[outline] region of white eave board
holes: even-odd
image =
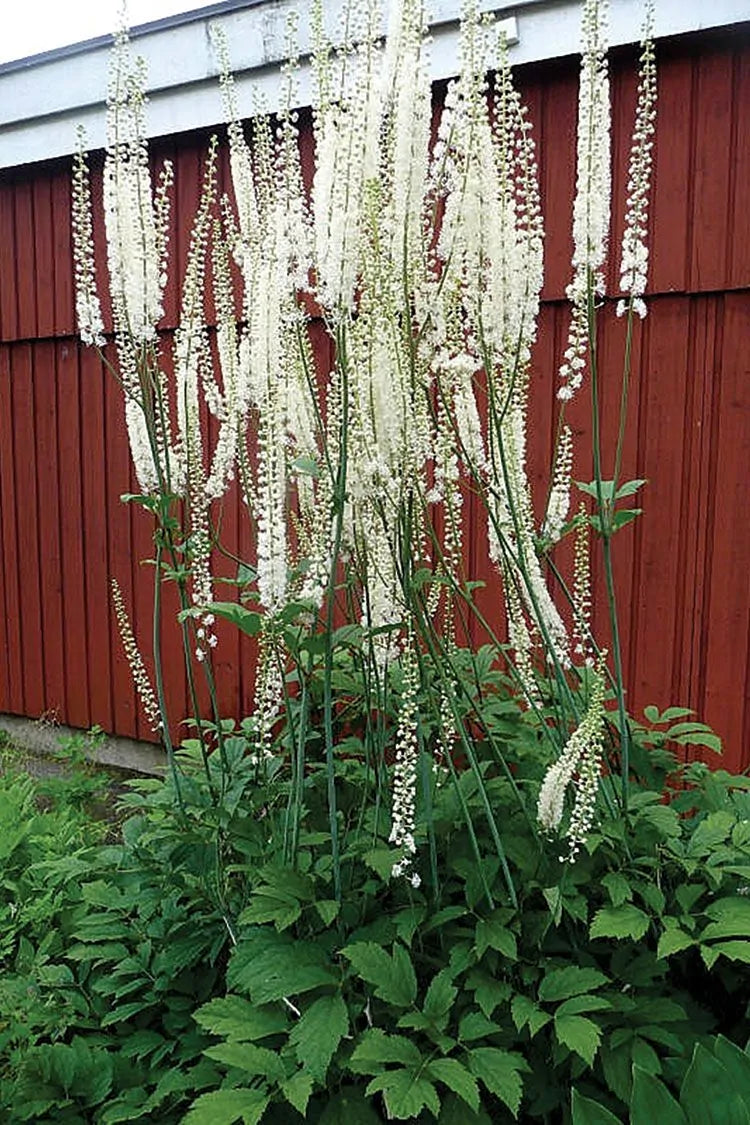
[[[302,58],[299,103],[309,103],[309,75],[304,61],[310,45],[309,22],[310,0],[228,0],[133,29],[133,50],[145,58],[148,69],[148,135],[169,135],[221,123],[222,113],[217,77],[218,67],[210,36],[211,25],[221,26],[227,36],[242,117],[252,116],[261,101],[270,111],[278,106],[281,93],[280,68],[285,59],[286,23],[291,11],[299,14],[299,44]],[[75,149],[77,125],[85,127],[89,149],[103,148],[105,138],[105,101],[111,40],[108,36],[0,65],[0,169],[71,154]],[[576,54],[579,44],[580,3],[569,0],[528,0],[519,4],[498,4],[488,0],[482,6],[506,23],[513,65]],[[748,0],[657,0],[655,33],[658,38],[741,23],[750,17]],[[452,76],[456,70],[459,4],[454,0],[433,0],[431,70],[435,80]],[[611,0],[610,41],[613,46],[637,40],[643,5],[634,0]],[[326,19],[334,28],[343,8],[343,0],[323,0]]]

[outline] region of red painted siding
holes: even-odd
[[[750,27],[676,40],[659,46],[659,113],[652,215],[652,294],[648,319],[637,327],[624,473],[648,479],[644,518],[618,535],[615,558],[630,706],[681,702],[695,708],[725,739],[728,768],[750,767],[750,522],[746,518],[750,431],[750,364],[747,344],[750,320]],[[35,716],[49,714],[80,728],[94,723],[121,734],[147,738],[151,734],[137,704],[110,607],[109,576],[117,577],[146,652],[150,646],[151,570],[139,563],[151,550],[149,519],[118,499],[134,486],[122,421],[119,391],[95,356],[75,341],[69,216],[71,175],[66,161],[0,173],[0,647],[0,711]],[[519,76],[536,126],[547,227],[547,276],[533,378],[530,471],[541,505],[554,429],[554,374],[563,348],[567,321],[564,294],[570,271],[570,213],[575,177],[576,65],[569,60],[527,68]],[[157,159],[172,157],[177,181],[171,245],[184,265],[206,140],[204,135],[173,138],[156,146]],[[635,94],[631,52],[619,51],[613,66],[615,191],[613,246],[622,223],[624,178]],[[252,692],[252,645],[226,629],[217,652],[221,708],[228,715],[248,710]],[[473,573],[489,583],[479,596],[483,610],[497,622],[498,591],[484,548],[484,529],[476,515],[467,555]],[[176,714],[190,712],[176,632],[165,637],[166,686]],[[622,327],[608,309],[602,319],[602,370],[616,372],[622,356]],[[247,527],[236,495],[224,500],[223,526],[231,549],[247,550]],[[569,417],[579,438],[575,476],[589,479],[587,405],[576,401]],[[604,444],[614,444],[619,384],[604,375]],[[594,564],[596,632],[608,644],[601,567]],[[168,292],[165,332],[178,320],[175,288]],[[320,326],[314,327],[320,356],[329,348]],[[609,282],[617,282],[614,255]]]

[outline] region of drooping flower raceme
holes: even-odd
[[[79,148],[74,160],[72,203],[72,225],[76,288],[76,321],[83,344],[103,347],[105,343],[103,320],[96,282],[96,278],[89,171],[83,150],[83,132],[78,130]]]
[[[392,825],[389,840],[400,852],[400,858],[393,864],[392,873],[394,877],[406,875],[413,886],[418,887],[421,881],[419,875],[413,868],[414,857],[416,853],[415,832],[417,769],[419,748],[418,737],[418,715],[417,693],[419,682],[418,667],[411,647],[413,643],[409,637],[404,645],[402,660],[403,683],[396,741],[392,811]]]
[[[574,789],[574,803],[566,833],[569,848],[567,859],[573,860],[588,836],[593,821],[601,767],[605,714],[604,706],[605,684],[604,661],[606,654],[602,653],[598,664],[592,675],[593,682],[588,707],[576,730],[572,733],[559,758],[547,770],[539,793],[537,813],[539,823],[546,831],[555,831],[562,821],[567,790],[572,784]]]
[[[585,0],[582,24],[583,49],[579,86],[577,145],[577,178],[573,217],[573,277],[567,291],[571,306],[571,324],[563,363],[560,369],[559,400],[569,401],[582,384],[588,350],[589,304],[590,296],[604,294],[604,274],[610,219],[611,185],[611,164],[610,141],[611,119],[609,82],[606,49],[608,0]]]
[[[118,581],[112,577],[111,582],[111,593],[117,624],[135,687],[146,715],[155,732],[161,725],[160,712],[156,697],[137,644]]]
[[[656,113],[656,73],[652,35],[653,7],[649,4],[642,40],[635,126],[629,164],[625,224],[622,244],[620,268],[620,289],[629,296],[634,311],[642,318],[646,315],[646,306],[643,297],[646,283],[649,253],[646,239]],[[619,300],[616,313],[623,316],[628,306],[628,300]]]

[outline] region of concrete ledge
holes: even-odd
[[[154,776],[163,774],[166,768],[166,755],[161,748],[152,744],[118,736],[100,735],[62,725],[57,725],[43,719],[35,720],[0,713],[0,732],[5,732],[17,747],[38,758],[52,758],[60,749],[61,741],[76,739],[86,759],[114,769]]]

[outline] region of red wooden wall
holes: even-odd
[[[624,473],[647,479],[644,518],[617,535],[615,558],[630,706],[638,712],[646,703],[690,705],[724,737],[727,768],[750,767],[750,522],[747,518],[750,429],[750,24],[730,30],[661,43],[649,316],[638,329]],[[151,737],[132,688],[109,601],[109,577],[117,576],[145,651],[149,650],[151,572],[139,562],[151,553],[148,516],[120,502],[119,495],[134,488],[118,390],[92,353],[75,339],[70,232],[70,163],[58,161],[0,172],[0,713],[48,715],[81,729],[96,723],[123,736]],[[520,75],[539,143],[547,232],[547,281],[533,384],[530,465],[539,485],[547,477],[554,422],[554,377],[564,345],[567,315],[563,296],[569,273],[577,72],[573,60],[528,67]],[[190,217],[197,198],[205,136],[188,136],[157,144],[157,156],[170,155],[176,164],[176,204],[172,246],[184,263]],[[621,231],[626,163],[635,94],[632,52],[620,52],[613,63],[615,187],[613,246]],[[250,708],[251,657],[230,629],[219,636],[218,675],[223,714],[242,714]],[[613,448],[623,327],[607,309],[602,330],[606,446]],[[166,663],[169,694],[176,713],[189,712],[176,642],[168,642]],[[482,528],[476,527],[469,551],[473,571],[491,583],[480,595],[489,613],[496,602],[496,586],[486,563]],[[589,480],[587,408],[582,395],[570,414],[580,438],[575,477]],[[241,552],[248,532],[236,500],[225,502],[224,533]],[[595,567],[597,634],[608,644],[600,570]],[[164,327],[173,328],[177,312],[172,292]]]

